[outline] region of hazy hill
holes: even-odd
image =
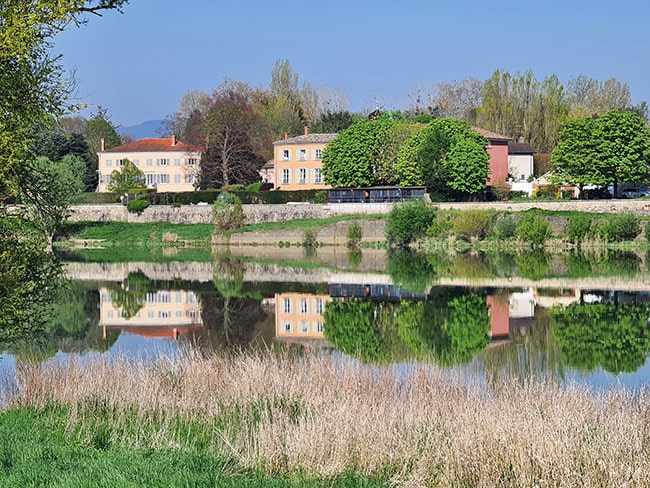
[[[118,132],[120,135],[129,134],[133,136],[137,140],[145,138],[149,138],[160,137],[160,136],[156,131],[160,126],[163,120],[148,120],[136,125],[118,128]]]

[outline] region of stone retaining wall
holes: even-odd
[[[141,214],[129,213],[124,205],[117,204],[106,205],[78,205],[72,207],[71,221],[167,222],[174,223],[210,223],[212,219],[212,207],[208,205],[187,205],[179,207],[167,206],[151,206]],[[441,209],[491,209],[518,212],[534,208],[558,211],[565,210],[605,213],[621,213],[630,212],[644,216],[650,216],[650,200],[641,199],[631,200],[575,200],[508,202],[452,203],[435,203]],[[276,222],[307,218],[324,218],[341,215],[354,214],[381,214],[390,212],[391,204],[299,204],[269,205],[243,205],[247,223]]]

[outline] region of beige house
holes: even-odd
[[[275,167],[274,173],[275,187],[279,189],[287,190],[324,189],[331,188],[324,183],[322,172],[322,152],[328,144],[335,138],[338,134],[311,134],[309,128],[305,127],[304,135],[290,138],[286,133],[284,139],[273,143]]]
[[[323,326],[323,316],[326,305],[331,299],[329,295],[320,295],[300,293],[282,293],[275,296],[276,338],[281,341],[292,340],[305,340],[324,339]]]
[[[154,188],[159,192],[193,191],[198,178],[201,155],[201,149],[184,143],[173,137],[167,138],[149,138],[136,141],[106,150],[102,139],[101,149],[98,154],[99,160],[99,179],[98,192],[108,192],[107,188],[111,181],[111,176],[114,170],[120,171],[124,160],[128,159],[145,174],[147,188]]]

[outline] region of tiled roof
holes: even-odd
[[[510,140],[510,138],[481,128],[476,127],[472,127],[473,130],[479,133],[485,137],[489,140],[499,140],[506,141]]]
[[[527,155],[536,153],[535,149],[529,144],[524,142],[516,142],[508,141],[508,154],[523,154]]]
[[[314,134],[302,135],[273,142],[274,145],[297,144],[304,144],[319,143],[326,144],[332,141],[339,134],[335,133],[326,134],[322,134],[312,133]]]
[[[103,151],[106,153],[121,153],[144,152],[180,152],[184,153],[193,152],[202,152],[200,148],[187,144],[177,140],[175,145],[172,145],[172,138],[147,138],[132,142]]]

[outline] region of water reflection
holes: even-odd
[[[635,255],[607,253],[598,256],[500,255],[469,253],[461,255],[404,253],[389,257],[385,269],[375,271],[355,261],[346,268],[320,267],[294,268],[285,264],[249,261],[225,253],[211,263],[75,263],[67,268],[74,280],[61,292],[40,341],[23,342],[21,346],[4,347],[16,356],[41,360],[60,353],[138,351],[164,347],[165,353],[183,348],[218,350],[257,347],[290,347],[299,351],[336,349],[371,365],[417,360],[434,363],[446,368],[465,368],[489,382],[511,377],[524,381],[532,377],[563,382],[572,377],[592,378],[606,374],[610,378],[622,378],[625,373],[634,373],[636,384],[648,382],[650,280],[644,275],[635,274],[632,281],[624,275],[641,271],[647,262]],[[613,272],[616,258],[623,264],[624,276],[593,276],[594,268]]]

